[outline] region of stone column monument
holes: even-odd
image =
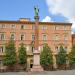
[[[39,37],[39,14],[38,16],[39,11],[38,7],[34,7],[35,13],[34,20],[35,18],[35,36],[34,45],[33,58],[33,66],[31,70],[32,72],[43,71],[43,69],[40,64],[40,53],[38,49],[39,45],[39,39],[38,41]]]

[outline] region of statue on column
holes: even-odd
[[[39,8],[35,6],[34,8],[35,14],[35,16],[39,16]]]

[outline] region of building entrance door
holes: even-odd
[[[34,67],[33,66],[33,60],[31,58],[30,63],[30,68]]]
[[[30,64],[30,68],[34,67],[33,66],[33,64]]]

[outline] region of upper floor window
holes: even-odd
[[[47,26],[43,25],[42,28],[42,30],[47,30]]]
[[[21,29],[24,29],[24,25],[21,25]]]
[[[1,53],[5,52],[2,50],[4,49],[2,45],[0,48],[0,53]]]
[[[3,65],[3,61],[1,59],[0,61],[0,67],[4,66]]]
[[[68,35],[64,35],[64,40],[68,40]]]
[[[21,29],[27,29],[27,26],[25,25],[21,25]]]
[[[5,26],[6,25],[2,24],[1,23],[0,28],[5,28]]]
[[[46,34],[43,34],[43,41],[46,41],[47,39],[47,38]]]
[[[25,36],[26,35],[22,34],[21,33],[20,40],[25,40]]]
[[[5,37],[3,33],[0,33],[0,40],[4,40]]]
[[[35,39],[35,35],[33,33],[32,35],[32,41],[36,40]]]
[[[67,30],[67,26],[64,26],[64,30]]]
[[[55,26],[54,30],[59,30],[59,27],[57,26]]]
[[[15,39],[15,35],[12,33],[10,38],[13,40]]]
[[[13,24],[14,25],[11,25],[12,30],[13,29],[17,26]]]
[[[32,30],[35,30],[35,25],[32,25]]]
[[[54,38],[54,40],[58,41],[60,39],[59,36],[60,35],[55,35]]]

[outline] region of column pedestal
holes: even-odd
[[[43,70],[43,69],[40,64],[40,52],[38,50],[34,50],[33,62],[33,66],[31,70],[31,72],[42,72]]]

